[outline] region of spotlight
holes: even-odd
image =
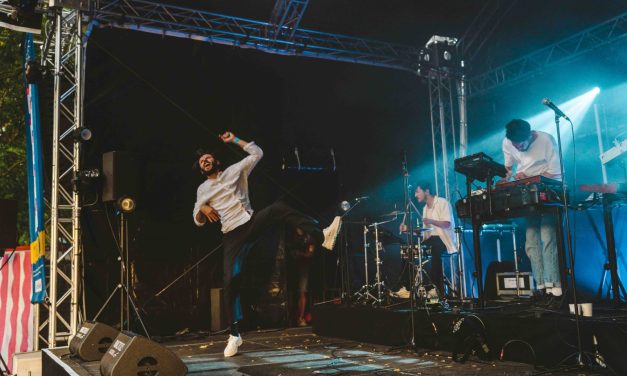
[[[75,129],[72,133],[72,137],[73,137],[75,141],[87,141],[91,140],[93,134],[92,133],[90,129],[82,127]]]
[[[419,61],[425,63],[429,63],[431,59],[431,57],[428,50],[421,50],[419,56]]]
[[[122,196],[124,197],[120,197],[117,201],[117,208],[123,213],[127,214],[133,212],[136,208],[136,201],[130,197],[126,196]]]
[[[340,209],[345,212],[346,212],[351,209],[351,206],[349,202],[347,201],[342,201],[340,204]]]
[[[437,69],[443,69],[457,70],[462,67],[460,56],[457,52],[457,38],[438,36],[436,35],[431,37],[425,46],[425,49],[420,52],[419,61],[422,63]]]

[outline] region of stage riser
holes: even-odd
[[[314,319],[312,323],[312,329],[317,335],[341,338],[392,346],[400,346],[406,344],[410,339],[411,326],[409,313],[398,311],[377,310],[366,307],[350,307],[322,305],[313,307],[312,315]]]
[[[549,367],[554,366],[566,357],[576,351],[576,330],[573,318],[555,315],[539,317],[519,314],[492,312],[476,313],[472,313],[480,318],[486,328],[487,343],[493,355],[497,358],[504,344],[511,340],[521,340],[526,342],[535,350],[536,364]],[[367,307],[353,307],[330,305],[322,305],[314,307],[313,316],[313,330],[316,335],[348,339],[389,346],[401,346],[410,344],[411,332],[411,317],[409,310],[397,311]],[[623,319],[621,324],[584,318],[581,323],[582,341],[585,351],[594,353],[591,335],[595,334],[599,343],[598,350],[608,363],[620,374],[627,374],[627,359],[623,356],[624,346],[627,341],[627,325]],[[416,347],[424,349],[454,351],[458,339],[452,335],[453,323],[461,317],[460,313],[427,311],[416,311],[414,318]],[[505,354],[507,360],[511,360],[532,363],[532,358],[526,345],[519,343],[513,343],[507,346]]]
[[[89,372],[76,368],[78,367],[73,367],[62,360],[65,357],[69,357],[69,348],[59,348],[57,349],[44,349],[42,352],[42,376],[90,376]]]

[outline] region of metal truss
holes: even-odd
[[[276,38],[267,34],[275,26],[271,23],[247,19],[141,0],[99,0],[97,7],[93,12],[93,19],[98,21],[101,27],[110,27],[134,30],[166,36],[178,37],[219,44],[259,50],[275,54],[300,56],[384,67],[415,72],[418,67],[419,49],[413,47],[348,36],[301,29],[289,29],[288,38],[281,34]],[[287,30],[289,24],[285,23],[282,29]]]
[[[277,0],[273,10],[270,22],[272,26],[267,36],[275,39],[292,40],[296,31],[297,31],[305,11],[310,0]]]
[[[617,41],[627,37],[627,12],[607,21],[578,33],[572,36],[491,70],[471,78],[468,87],[469,96],[477,96],[499,87],[519,82],[552,67],[569,62],[588,52]]]
[[[460,80],[441,71],[431,70],[428,75],[428,82],[431,122],[434,174],[434,186],[436,195],[446,198],[448,202],[452,202],[454,192],[457,190],[456,176],[453,169],[453,159],[460,157],[457,139],[457,114],[465,116],[465,100],[459,100],[462,96],[458,91],[460,87]]]
[[[74,131],[82,125],[83,118],[82,111],[84,64],[84,49],[81,39],[82,22],[79,11],[73,10],[49,9],[50,13],[46,39],[42,56],[44,63],[54,71],[54,95],[52,154],[52,186],[50,194],[50,263],[48,319],[39,325],[38,333],[41,339],[50,347],[56,347],[67,343],[70,336],[76,332],[79,318],[80,262],[81,245],[80,240],[80,198],[77,188],[77,178],[80,167],[80,144],[74,136]],[[42,333],[47,326],[48,331],[47,340]]]

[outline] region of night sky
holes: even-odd
[[[86,148],[86,164],[98,167],[103,151],[128,150],[141,155],[143,188],[135,224],[139,230],[134,247],[157,255],[154,263],[169,259],[175,250],[185,262],[196,257],[199,250],[210,250],[219,239],[216,228],[196,229],[192,222],[192,210],[199,178],[191,169],[196,147],[217,147],[220,156],[226,163],[236,161],[241,154],[216,142],[217,133],[230,130],[244,140],[255,140],[265,151],[264,161],[256,168],[251,181],[253,205],[257,210],[281,197],[326,223],[340,200],[366,195],[374,197],[364,215],[373,216],[393,210],[402,203],[401,160],[405,151],[411,172],[432,159],[427,86],[421,78],[408,72],[322,60],[281,56],[186,40],[112,29],[96,29],[89,41],[85,103],[86,125],[94,131],[94,139]],[[382,1],[312,0],[301,24],[303,28],[421,46],[434,34],[460,37],[483,5],[483,1]],[[577,96],[595,86],[610,87],[627,81],[627,47],[624,41],[587,55],[568,66],[555,68],[522,83],[473,99],[468,106],[470,147],[484,136],[501,130],[510,118],[530,116],[544,110],[539,102],[547,95],[557,103]],[[625,1],[532,1],[518,1],[469,67],[471,75],[523,55],[626,11]],[[274,1],[209,1],[202,5],[209,11],[268,21]],[[328,151],[333,148],[339,165],[336,173],[285,173],[280,167],[294,164],[293,149],[298,146],[303,164],[329,166]],[[92,208],[92,221],[102,221],[103,205]],[[410,176],[413,182],[431,180],[433,175]],[[92,234],[93,243],[104,249],[100,234]],[[175,265],[163,273],[175,274],[182,266]],[[189,0],[190,6],[201,6]]]

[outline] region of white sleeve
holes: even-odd
[[[504,157],[504,163],[505,167],[510,168],[514,165],[515,160],[510,151],[509,152],[509,147],[512,143],[507,140],[507,138],[504,138],[502,144],[502,149]]]
[[[250,154],[249,155],[237,163],[228,168],[235,171],[236,173],[245,172],[247,177],[251,173],[255,166],[256,166],[263,156],[263,150],[253,142],[249,142],[243,149],[245,151]]]
[[[206,220],[204,216],[202,221],[198,221],[196,216],[200,210],[201,206],[206,203],[206,198],[203,199],[203,195],[201,190],[201,186],[200,185],[197,191],[197,199],[194,206],[193,213],[193,218],[194,222],[198,227],[203,226],[206,222]]]

